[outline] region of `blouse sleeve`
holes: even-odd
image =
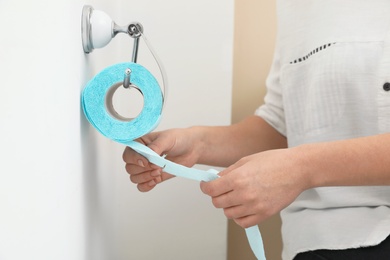
[[[280,71],[281,69],[279,53],[276,49],[270,71],[267,77],[266,82],[267,92],[264,99],[264,104],[257,108],[254,114],[261,117],[279,132],[286,137],[286,127],[284,110],[283,105],[282,87],[280,81]]]

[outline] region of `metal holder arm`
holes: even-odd
[[[115,23],[108,15],[101,11],[95,11],[92,6],[85,5],[82,11],[81,28],[82,40],[83,48],[85,53],[90,53],[96,48],[101,48],[108,44],[118,33],[123,33],[127,34],[134,39],[134,44],[132,61],[136,63],[138,51],[139,39],[142,35],[143,31],[143,27],[140,23],[136,22],[131,23],[125,26],[120,26]]]
[[[136,22],[131,23],[125,26],[120,26],[115,23],[108,15],[103,12],[99,11],[94,11],[93,6],[85,5],[82,11],[81,28],[83,48],[85,53],[91,53],[95,48],[99,48],[103,47],[109,43],[118,33],[124,33],[135,39],[134,40],[132,56],[131,62],[136,63],[137,61],[139,45],[139,40],[142,35],[143,31],[143,27],[140,23]],[[125,70],[124,80],[123,84],[125,88],[131,87],[130,77],[131,73],[131,69]]]

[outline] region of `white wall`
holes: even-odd
[[[0,156],[0,245],[0,259],[73,259],[226,259],[226,222],[222,212],[214,209],[209,199],[200,192],[198,183],[180,179],[175,179],[161,185],[149,193],[140,193],[128,179],[121,156],[124,147],[100,136],[86,121],[80,110],[80,91],[89,79],[103,68],[115,63],[130,60],[132,47],[130,38],[119,36],[105,48],[86,55],[82,52],[80,32],[80,17],[83,4],[88,4],[106,12],[121,25],[136,20],[144,24],[145,32],[166,67],[170,85],[168,101],[159,129],[188,126],[195,124],[228,124],[230,120],[232,35],[233,31],[233,1],[130,0],[124,1],[37,0],[33,1],[0,1]],[[139,62],[158,76],[152,60],[145,51],[145,46],[141,45]]]

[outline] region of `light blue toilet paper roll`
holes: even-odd
[[[161,89],[157,81],[154,77],[147,69],[140,65],[135,63],[119,63],[106,68],[99,73],[92,79],[88,83],[84,89],[82,95],[82,106],[85,114],[90,123],[102,134],[110,139],[122,143],[133,140],[146,134],[154,130],[160,121],[163,104],[163,97]],[[119,115],[109,107],[112,100],[112,96],[116,89],[122,85],[126,68],[131,70],[131,83],[137,87],[142,93],[144,100],[144,105],[142,110],[136,118],[132,119],[125,118]]]

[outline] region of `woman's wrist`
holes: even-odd
[[[204,163],[201,161],[204,161],[203,156],[206,154],[207,150],[207,145],[206,141],[207,137],[206,131],[206,127],[200,126],[195,126],[187,128],[188,133],[189,132],[187,136],[192,140],[190,142],[192,147],[191,147],[193,155],[196,159],[196,163],[200,164]]]
[[[290,151],[294,161],[296,175],[298,179],[301,186],[302,191],[317,187],[322,186],[321,181],[318,177],[320,173],[319,168],[315,166],[317,158],[313,158],[315,154],[311,145],[302,145],[292,148],[288,148]]]

